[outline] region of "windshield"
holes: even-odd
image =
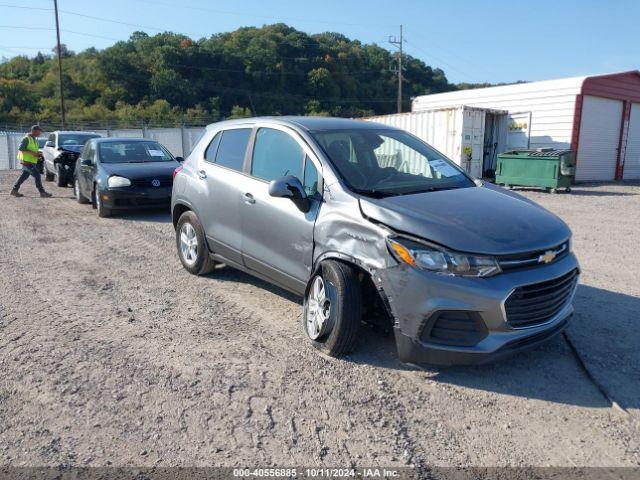
[[[100,143],[98,148],[101,162],[106,163],[131,163],[154,162],[172,161],[173,157],[164,147],[157,142],[153,141],[139,141],[124,140],[120,141],[112,141]]]
[[[474,186],[473,182],[463,173],[461,169],[435,150],[411,135],[400,130],[378,129],[371,128],[347,130],[314,132],[313,136],[319,142],[342,177],[353,191],[366,195],[381,196],[407,194],[436,190],[469,187]]]
[[[60,134],[58,138],[58,146],[83,145],[91,138],[99,138],[101,135],[93,134]]]

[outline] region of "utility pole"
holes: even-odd
[[[397,59],[397,69],[390,69],[391,72],[397,75],[398,79],[397,102],[397,109],[398,113],[402,113],[402,91],[403,73],[404,69],[402,64],[403,58],[403,44],[404,40],[403,35],[403,27],[404,26],[400,25],[400,34],[399,38],[390,36],[388,42],[398,48]]]
[[[57,0],[54,0],[55,21],[56,25],[57,45],[57,52],[59,72],[60,97],[61,113],[61,117],[63,129],[67,128],[66,127],[66,117],[64,95],[62,65],[60,34],[59,24],[58,9]]]

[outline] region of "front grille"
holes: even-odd
[[[520,287],[514,290],[505,303],[505,311],[508,323],[515,328],[530,327],[545,323],[555,316],[566,304],[572,295],[577,285],[578,275],[577,269],[555,279]]]
[[[569,253],[569,242],[565,242],[555,247],[549,249],[519,254],[502,256],[498,257],[498,262],[502,271],[510,271],[522,268],[526,268],[537,265],[558,261]],[[545,262],[543,257],[550,252],[554,253],[555,257],[551,261]]]
[[[421,336],[422,341],[447,345],[464,346],[471,346],[475,345],[488,335],[487,329],[484,323],[476,312],[458,311],[440,311],[433,314],[426,323]]]
[[[172,182],[172,177],[154,177],[156,178],[133,179],[132,184],[133,186],[144,187],[152,187],[156,188],[163,187],[172,186],[173,180]],[[158,180],[161,184],[156,187],[152,184],[153,180]]]
[[[559,333],[568,325],[568,319],[564,319],[564,320],[550,328],[537,333],[533,335],[522,338],[509,342],[499,349],[500,352],[518,350],[547,340]]]

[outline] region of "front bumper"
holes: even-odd
[[[549,281],[579,269],[577,259],[570,253],[554,263],[516,271],[505,272],[494,277],[481,279],[439,275],[400,265],[376,272],[375,278],[385,294],[388,306],[394,319],[394,330],[399,356],[402,361],[414,363],[427,363],[445,365],[487,363],[542,343],[559,333],[566,327],[573,312],[572,302],[577,286],[573,288],[566,301],[559,307],[552,317],[539,324],[517,329],[509,325],[504,305],[511,294],[518,287]],[[441,341],[435,342],[423,334],[429,323],[440,312],[464,312],[477,320],[482,327],[481,339],[472,345],[457,345]]]
[[[98,190],[105,208],[116,210],[124,210],[141,209],[159,207],[168,207],[171,202],[171,197],[172,187],[141,187],[132,186],[128,187],[110,188],[103,190]]]
[[[58,156],[54,161],[54,163],[57,167],[58,163],[61,167],[61,174],[65,176],[65,178],[70,179],[74,176],[77,158],[78,154],[66,152]]]

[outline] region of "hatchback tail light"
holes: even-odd
[[[173,173],[173,179],[175,180],[176,175],[182,170],[183,166],[179,166],[176,168],[175,169]]]

